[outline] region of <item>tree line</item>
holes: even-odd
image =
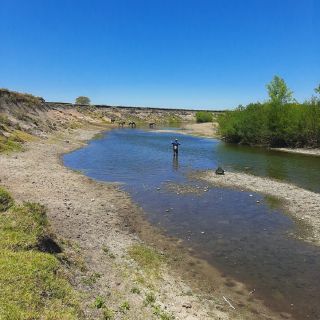
[[[315,93],[319,96],[313,96],[308,100],[302,103],[298,103],[293,97],[293,93],[288,87],[282,78],[275,76],[267,86],[269,97],[268,101],[261,103],[250,103],[246,107],[240,106],[232,111],[228,111],[218,117],[219,129],[220,134],[225,141],[250,145],[258,145],[272,147],[320,147],[320,85],[315,89]]]

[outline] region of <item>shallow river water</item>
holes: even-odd
[[[320,169],[320,158],[283,153],[255,148],[250,148],[227,145],[215,139],[208,139],[168,132],[162,133],[140,130],[120,129],[107,132],[101,139],[93,140],[85,147],[64,156],[64,162],[66,166],[83,171],[86,175],[101,181],[115,181],[124,183],[122,188],[129,192],[135,202],[145,210],[148,221],[162,229],[169,235],[182,239],[187,247],[194,248],[197,256],[203,258],[229,276],[241,281],[259,292],[266,304],[278,310],[292,311],[297,319],[320,319],[320,285],[318,281],[320,274],[320,249],[293,238],[292,234],[297,231],[297,227],[291,219],[274,206],[274,202],[258,194],[213,187],[191,178],[188,174],[196,170],[213,169],[219,165],[231,170],[244,170],[251,173],[286,180],[319,193]],[[171,140],[176,137],[182,142],[178,159],[172,158],[171,147]]]

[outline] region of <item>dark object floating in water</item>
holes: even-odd
[[[225,171],[225,170],[220,167],[218,167],[215,171],[216,174],[219,175],[224,175]]]

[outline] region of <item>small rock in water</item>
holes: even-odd
[[[169,212],[169,209],[164,210],[167,212]]]
[[[253,197],[253,195],[251,194],[248,196]]]
[[[256,203],[260,203],[259,199],[258,201],[257,199]]]
[[[160,189],[158,186],[157,190],[159,191]]]
[[[205,234],[204,230],[203,232],[202,230],[201,234]]]

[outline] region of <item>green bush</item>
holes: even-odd
[[[4,189],[0,187],[0,212],[3,212],[9,209],[13,204],[13,200],[10,194]]]
[[[282,78],[275,76],[271,82],[267,85],[270,101],[263,103],[256,103],[250,104],[245,107],[240,106],[233,111],[226,112],[218,117],[219,129],[220,134],[227,142],[240,143],[251,145],[260,145],[274,147],[320,147],[320,99],[315,97],[301,104],[295,101],[292,96],[292,93]],[[316,93],[320,93],[320,86],[314,90]]]
[[[205,111],[200,111],[196,112],[196,119],[197,123],[199,123],[212,122],[213,118],[213,116],[211,112]]]
[[[239,143],[251,145],[260,145],[274,147],[320,147],[320,101],[314,99],[301,104],[296,103],[284,104],[272,102],[249,104],[246,108],[241,108],[221,114],[218,118],[219,130],[220,135],[228,142]]]

